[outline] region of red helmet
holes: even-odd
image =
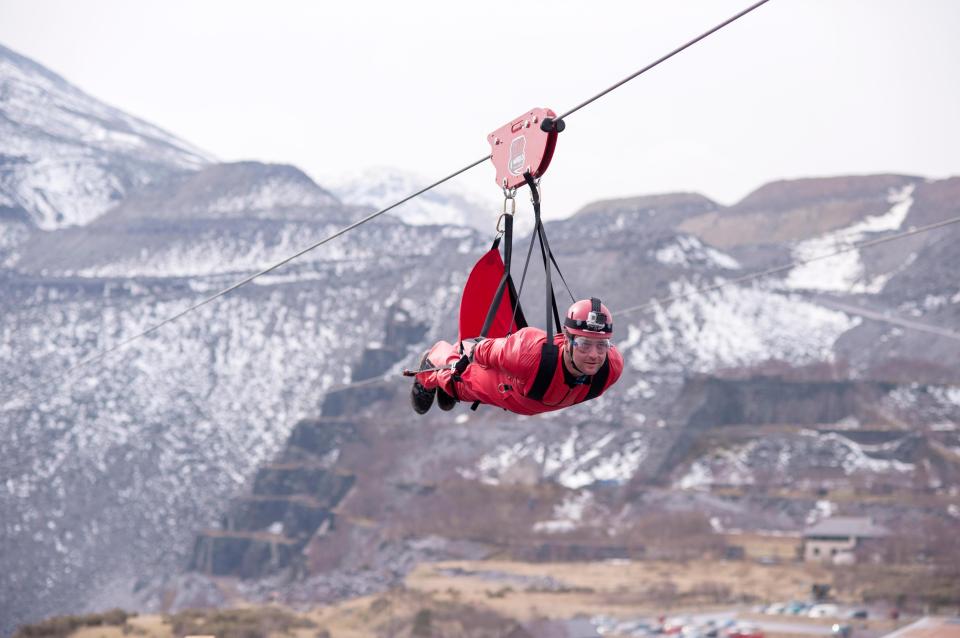
[[[608,339],[613,336],[613,318],[608,308],[600,302],[599,298],[592,298],[588,300],[580,300],[571,305],[567,311],[563,323],[566,332],[572,335],[581,336],[589,338]]]

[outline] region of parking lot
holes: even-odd
[[[889,610],[837,605],[832,603],[806,603],[798,600],[764,606],[678,615],[646,616],[628,619],[599,616],[590,619],[597,633],[605,638],[665,636],[677,636],[681,638],[800,638],[808,636],[836,636],[846,638],[879,638],[893,631],[902,622],[891,620]]]

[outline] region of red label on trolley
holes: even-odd
[[[553,119],[557,116],[552,110],[544,108],[536,108],[515,119],[488,135],[488,140],[492,149],[492,159],[497,171],[496,178],[498,185],[504,188],[514,188],[525,183],[523,175],[528,170],[535,179],[542,176],[551,161],[558,133],[555,128],[545,132],[540,127],[545,117]]]

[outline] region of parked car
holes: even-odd
[[[805,613],[809,611],[811,605],[807,603],[798,601],[791,601],[785,605],[784,613],[793,615],[797,615]]]
[[[784,613],[785,605],[784,603],[772,603],[764,609],[764,613],[771,615],[780,614]]]
[[[851,609],[845,614],[845,618],[852,619],[867,619],[869,615],[867,609]]]
[[[840,614],[839,607],[834,604],[817,604],[810,608],[807,614],[809,618],[831,618],[838,617]]]
[[[656,629],[647,622],[639,621],[628,621],[617,624],[611,633],[636,637],[649,636],[657,633]]]
[[[853,629],[851,625],[847,624],[833,624],[831,630],[832,628],[832,635],[841,638],[851,638],[853,634]]]
[[[730,630],[727,634],[727,638],[765,638],[764,634],[758,627],[750,625],[740,625]]]
[[[687,617],[679,617],[677,618],[671,618],[666,620],[663,626],[663,633],[668,634],[679,634],[683,628],[691,623],[691,619]]]

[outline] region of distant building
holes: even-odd
[[[868,517],[833,517],[824,520],[804,530],[804,560],[808,562],[830,562],[836,564],[854,564],[859,554],[872,543],[889,535],[889,530],[876,524]]]

